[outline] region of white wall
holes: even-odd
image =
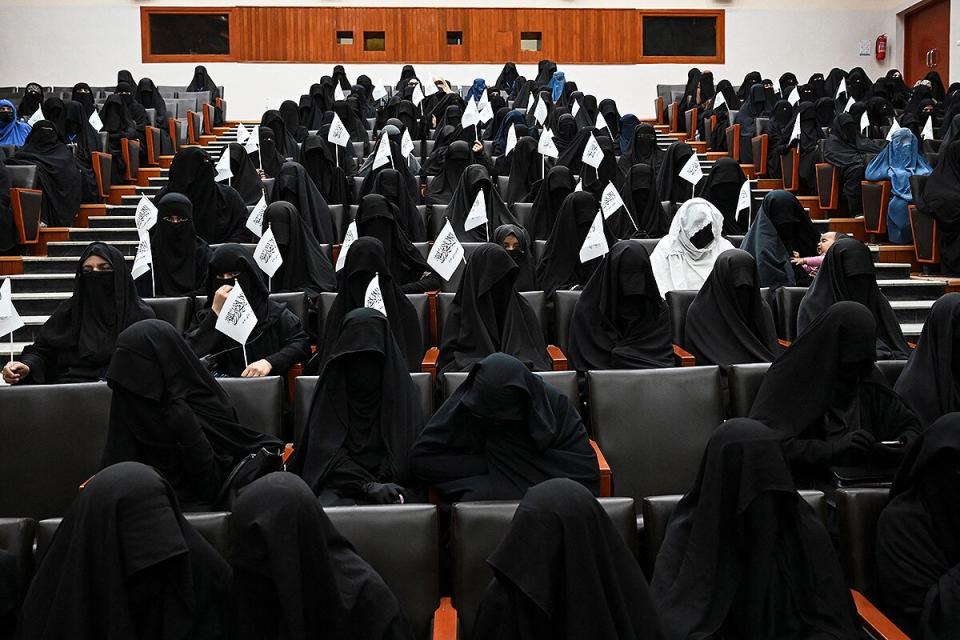
[[[726,64],[710,66],[717,80],[726,77],[737,85],[746,73],[755,69],[775,81],[783,71],[792,70],[802,81],[815,72],[827,73],[831,67],[862,66],[872,78],[897,65],[901,57],[896,13],[903,2],[896,0],[857,0],[839,3],[835,0],[735,0],[717,1],[673,0],[657,3],[640,0],[534,0],[535,7],[617,7],[726,8]],[[191,78],[192,64],[144,64],[140,62],[139,7],[143,4],[235,5],[220,0],[136,3],[130,0],[5,0],[3,14],[5,24],[17,26],[4,32],[4,53],[0,60],[0,85],[22,85],[33,80],[46,85],[71,85],[79,80],[100,86],[114,82],[118,68],[129,68],[135,77],[149,76],[158,84],[183,85]],[[276,108],[284,98],[298,99],[308,86],[330,71],[331,64],[208,63],[207,68],[217,83],[225,86],[231,118],[258,118],[265,108]],[[621,113],[633,112],[642,117],[651,116],[656,83],[683,83],[688,65],[561,65],[569,80],[575,80],[583,91],[616,99]],[[458,84],[469,83],[475,76],[494,81],[501,65],[437,65],[416,65],[421,76],[440,74]],[[347,64],[350,78],[363,73],[395,83],[400,65]],[[887,61],[879,63],[871,56],[859,56],[859,40],[873,40],[882,32],[890,38]],[[449,5],[443,0],[353,0],[351,6]],[[528,2],[467,0],[462,6],[532,6]],[[960,40],[960,0],[952,0],[954,41]],[[954,76],[960,75],[960,49],[952,47]],[[520,72],[530,76],[535,65],[523,65]],[[322,5],[317,0],[289,4]],[[272,4],[263,0],[243,4]]]

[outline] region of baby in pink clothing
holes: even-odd
[[[823,261],[825,255],[827,251],[834,242],[848,235],[841,232],[827,232],[820,235],[818,246],[818,255],[811,257],[800,257],[797,252],[793,252],[792,263],[801,266],[805,272],[812,276],[816,276],[817,272]]]

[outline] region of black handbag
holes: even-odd
[[[283,470],[283,448],[271,449],[262,446],[258,451],[247,455],[234,467],[222,485],[214,504],[215,510],[231,511],[235,501],[242,489],[254,481],[271,473]]]

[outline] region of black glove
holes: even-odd
[[[371,503],[378,504],[392,504],[400,502],[404,488],[396,484],[390,483],[380,484],[382,483],[371,482],[363,486],[363,491]]]
[[[846,434],[832,443],[832,458],[835,459],[842,456],[852,454],[862,454],[868,452],[876,443],[876,439],[869,432],[862,430],[855,430]]]

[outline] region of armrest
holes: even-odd
[[[170,136],[172,143],[172,148],[175,153],[178,150],[179,142],[179,137],[178,124],[177,119],[173,118],[169,118],[167,124],[168,128],[168,132]]]
[[[768,134],[762,134],[752,139],[753,155],[753,159],[757,175],[762,176],[767,174],[768,159],[769,139]]]
[[[839,200],[839,181],[837,172],[835,167],[829,163],[823,162],[815,164],[816,177],[819,199],[821,209],[833,210],[838,208]]]
[[[679,104],[677,101],[673,101],[669,107],[669,118],[670,132],[675,133],[679,131],[678,127],[679,113]]]
[[[287,372],[287,383],[288,399],[292,406],[292,404],[295,398],[295,382],[297,377],[303,375],[304,371],[304,363],[294,363]]]
[[[600,497],[610,497],[612,494],[612,476],[610,467],[602,451],[596,441],[591,439],[590,442],[598,461],[598,465],[600,473]]]
[[[147,126],[145,130],[147,165],[150,166],[157,166],[159,163],[159,150],[156,144],[155,135],[159,136],[159,129],[152,126]]]
[[[886,216],[891,190],[891,184],[888,180],[876,181],[862,180],[861,184],[864,224],[865,230],[869,233],[882,234],[886,233]]]
[[[664,124],[664,108],[663,97],[658,95],[655,101],[655,124],[661,125]]]
[[[41,219],[43,195],[41,189],[11,188],[9,192],[14,223],[17,233],[17,244],[35,244],[39,242],[40,229],[42,225]]]
[[[195,145],[199,144],[199,138],[200,132],[195,131],[194,118],[194,112],[188,109],[186,118],[187,126],[187,143],[191,145]]]
[[[450,597],[442,597],[439,605],[434,614],[432,640],[457,640],[458,620],[457,612],[453,605]]]
[[[691,354],[675,344],[672,347],[677,366],[686,367],[695,366],[695,357]]]
[[[94,172],[100,197],[105,199],[109,196],[111,184],[111,171],[112,155],[103,152],[94,151],[92,155],[92,168]]]
[[[778,342],[782,347],[787,348],[791,346],[791,342],[787,340],[782,339],[778,339]]]
[[[430,373],[433,379],[436,380],[437,374],[437,362],[439,355],[439,347],[430,347],[427,351],[421,363],[421,372]]]
[[[286,443],[284,449],[282,460],[282,464],[286,465],[292,456],[294,452],[294,447],[293,443]]]
[[[855,590],[851,590],[852,595],[859,615],[864,626],[876,640],[910,640],[909,636],[905,634],[864,596]]]
[[[552,371],[564,371],[568,370],[568,363],[567,358],[560,349],[560,348],[554,345],[548,345],[547,350],[552,362]]]
[[[741,125],[739,124],[733,124],[728,126],[725,132],[727,140],[727,149],[729,156],[738,162],[740,161]]]
[[[213,124],[214,118],[211,110],[212,106],[208,103],[204,103],[202,106],[202,127],[204,135],[213,135]]]

